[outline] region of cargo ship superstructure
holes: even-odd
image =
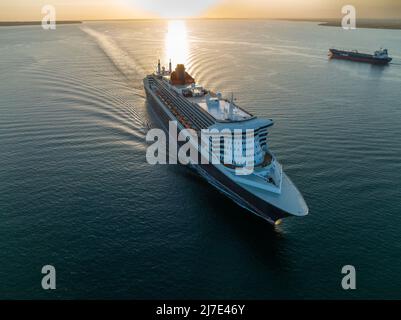
[[[222,137],[220,144],[210,144],[210,154],[219,158],[217,162],[190,164],[194,169],[211,184],[242,207],[250,211],[273,224],[286,217],[293,216],[304,216],[308,214],[308,208],[300,192],[284,172],[281,165],[269,148],[267,137],[269,128],[273,125],[273,121],[269,119],[258,118],[238,106],[233,99],[224,99],[220,93],[215,93],[199,85],[185,70],[184,65],[177,65],[176,70],[172,71],[171,61],[167,70],[161,67],[159,61],[157,71],[144,79],[144,85],[150,108],[160,121],[166,132],[171,122],[176,120],[178,131],[191,128],[201,136],[201,131],[207,129],[211,132],[215,131],[242,132],[242,139],[233,139],[228,145]],[[237,162],[225,163],[227,153],[233,153],[239,148],[240,152],[248,155],[244,149],[250,142],[254,146],[252,155],[253,167],[252,173],[244,175],[238,173],[237,169],[244,167],[246,162]],[[196,147],[201,156],[206,157],[201,151],[201,141],[197,140]],[[251,137],[246,133],[251,129],[253,133]]]
[[[357,51],[349,51],[334,49],[329,49],[329,54],[330,58],[334,59],[347,60],[358,62],[362,62],[380,65],[386,65],[390,63],[392,59],[388,54],[388,49],[381,49],[376,51],[372,54],[361,53]]]

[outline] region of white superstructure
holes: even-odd
[[[274,124],[271,119],[258,118],[236,105],[233,97],[226,99],[219,93],[215,93],[204,88],[185,72],[185,67],[180,64],[174,72],[160,68],[160,63],[156,74],[149,76],[145,79],[145,88],[147,92],[160,106],[161,113],[178,122],[179,129],[193,129],[198,132],[207,129],[209,133],[209,156],[218,160],[209,165],[196,165],[198,172],[216,187],[242,206],[271,222],[276,222],[287,215],[303,216],[308,214],[308,208],[300,192],[285,174],[281,165],[269,148],[268,141],[268,130]],[[239,169],[246,168],[251,164],[253,171],[249,174],[238,174]],[[273,212],[267,212],[270,208]],[[201,149],[199,143],[197,147]]]

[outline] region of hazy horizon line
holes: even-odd
[[[339,21],[343,18],[306,18],[294,18],[284,17],[280,18],[266,17],[255,17],[251,18],[237,17],[223,17],[219,18],[211,17],[183,17],[161,18],[163,17],[158,18],[129,18],[95,19],[83,19],[59,20],[59,22],[75,22],[108,21],[151,21],[155,20],[159,21],[166,20],[276,20],[299,21],[314,21],[318,22],[320,21],[325,22],[329,20],[334,20]],[[9,23],[16,22],[14,23],[33,22],[41,22],[41,20],[0,20],[0,24],[1,22]],[[400,20],[397,18],[360,18],[357,20],[368,20],[383,21]]]

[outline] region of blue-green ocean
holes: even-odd
[[[189,21],[153,21],[87,22],[80,25],[58,25],[56,31],[44,31],[40,26],[0,27],[0,298],[6,299],[139,299],[152,298],[309,299],[401,298],[401,30],[358,29],[351,31],[304,22],[232,20],[193,20]],[[150,166],[145,159],[147,130],[156,125],[150,116],[142,85],[143,77],[154,70],[158,58],[167,63],[170,56],[174,63],[182,61],[197,80],[208,88],[228,94],[234,92],[238,104],[258,116],[272,118],[276,122],[270,133],[270,145],[288,174],[303,194],[310,209],[309,217],[288,219],[275,228],[239,207],[183,166]],[[394,62],[386,67],[342,61],[330,61],[327,56],[328,48],[333,47],[371,52],[383,46],[389,49]],[[45,292],[41,286],[41,267],[49,264],[55,266],[57,273],[57,290]],[[343,265],[355,265],[357,276],[357,290],[345,291],[341,286]]]

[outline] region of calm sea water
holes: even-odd
[[[313,23],[266,21],[159,21],[97,22],[57,27],[57,31],[44,31],[38,27],[5,27],[0,29],[0,298],[378,298],[401,298],[401,31],[363,29],[350,32],[337,28],[320,27]],[[171,56],[174,63],[183,61],[197,80],[212,89],[228,94],[233,90],[240,104],[256,115],[273,118],[276,124],[270,135],[272,147],[288,174],[303,193],[311,213],[307,218],[285,220],[279,227],[273,227],[235,205],[183,166],[150,166],[145,161],[146,131],[155,124],[149,114],[142,87],[142,78],[153,70],[159,56],[164,62]],[[387,68],[327,59],[327,49],[332,46],[371,52],[381,46],[389,48],[395,61]],[[46,292],[41,289],[41,267],[48,263],[57,268],[57,291]],[[357,291],[341,290],[341,267],[348,264],[355,265],[357,272]]]

